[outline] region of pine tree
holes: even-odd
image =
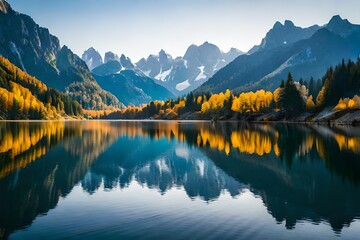
[[[285,109],[288,117],[292,117],[296,115],[305,111],[305,103],[300,93],[297,89],[294,83],[293,77],[292,76],[289,72],[287,81],[285,85],[284,91],[283,102],[283,106]]]
[[[194,97],[193,92],[191,92],[187,95],[186,99],[185,106],[186,111],[192,111],[190,112],[194,111],[195,104],[194,103]]]

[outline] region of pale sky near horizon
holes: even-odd
[[[158,52],[163,49],[174,57],[183,55],[190,44],[199,45],[206,41],[218,45],[222,51],[228,51],[232,46],[247,52],[252,46],[259,44],[261,40],[277,20],[283,23],[286,19],[293,21],[295,25],[303,27],[315,24],[322,25],[327,23],[333,15],[339,15],[353,23],[360,24],[360,0],[305,0],[301,1],[279,0],[255,0],[251,1],[235,0],[60,0],[8,0],[14,10],[30,15],[39,25],[48,28],[52,34],[58,37],[62,45],[66,45],[80,56],[87,49],[92,46],[103,55],[107,51],[112,51],[119,54],[123,53],[135,62],[141,58]]]

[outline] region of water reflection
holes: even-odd
[[[329,222],[335,231],[339,231],[360,216],[360,173],[360,129],[348,127],[336,127],[277,124],[255,124],[219,123],[215,125],[208,123],[146,122],[85,122],[0,123],[0,236],[6,237],[12,232],[30,225],[39,214],[46,214],[50,209],[55,208],[61,196],[66,197],[76,184],[81,183],[82,188],[91,195],[103,186],[107,191],[117,187],[127,188],[133,180],[164,195],[171,188],[182,188],[190,198],[200,198],[207,202],[215,201],[225,191],[235,198],[245,189],[249,189],[262,199],[270,214],[279,222],[286,222],[286,227],[292,229],[300,219],[317,223],[324,221]]]

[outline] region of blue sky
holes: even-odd
[[[135,61],[152,53],[156,53],[163,49],[175,57],[183,54],[190,44],[200,44],[206,41],[216,44],[224,51],[228,51],[232,46],[244,51],[249,50],[252,46],[259,43],[276,21],[292,20],[296,25],[304,27],[316,24],[322,25],[328,22],[332,15],[338,14],[354,23],[360,23],[360,0],[304,0],[300,1],[280,0],[184,0],[45,0],[8,0],[15,10],[29,15],[42,26],[49,28],[51,33],[59,37],[62,44],[69,46],[78,55],[91,46],[95,47],[101,54],[110,50],[119,54],[123,53]]]

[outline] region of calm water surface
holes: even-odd
[[[360,128],[293,125],[279,124],[200,123],[156,122],[125,122],[90,121],[86,122],[44,122],[22,123],[0,122],[0,239],[214,239],[357,239],[360,235]]]

